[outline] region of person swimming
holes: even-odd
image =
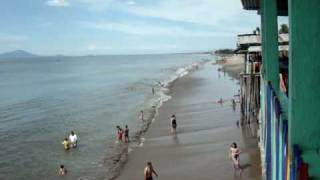
[[[217,103],[222,104],[224,103],[223,99],[221,97],[217,102]]]

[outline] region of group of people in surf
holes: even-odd
[[[71,131],[68,138],[67,136],[62,142],[63,147],[65,151],[68,151],[72,148],[77,148],[78,142],[78,137],[74,131]],[[67,174],[68,171],[67,170],[63,164],[61,164],[59,170],[58,169],[58,174],[59,176],[63,176]]]
[[[118,125],[117,127],[116,125],[117,131],[117,138],[118,142],[122,142],[125,141],[123,142],[128,143],[130,142],[129,135],[129,131],[128,124],[127,126],[126,124],[124,129],[122,128]]]

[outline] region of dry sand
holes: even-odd
[[[222,66],[222,70],[226,72],[232,77],[238,79],[239,79],[239,74],[244,71],[244,55],[235,55],[237,54],[233,55],[218,56],[218,61],[216,62]]]
[[[128,161],[117,180],[143,180],[143,170],[147,161],[151,161],[159,175],[158,180],[229,180],[233,179],[254,180],[261,180],[260,155],[258,148],[254,125],[237,128],[236,123],[240,116],[238,111],[239,107],[233,112],[230,100],[221,105],[214,102],[221,97],[225,99],[231,99],[238,89],[236,81],[232,81],[228,76],[220,76],[216,66],[209,65],[205,68],[176,81],[173,86],[172,93],[173,98],[164,104],[159,110],[159,114],[145,135],[145,141],[144,146],[135,150],[129,154]],[[229,145],[233,142],[237,142],[242,152],[240,158],[244,170],[242,177],[234,172],[231,161],[228,155]],[[178,125],[176,136],[170,134],[170,123],[169,118],[172,114],[176,114]]]

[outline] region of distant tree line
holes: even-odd
[[[227,49],[219,49],[213,52],[216,54],[219,55],[225,55],[234,54],[234,49],[230,49],[226,48]]]

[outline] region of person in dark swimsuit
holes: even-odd
[[[176,130],[177,126],[176,116],[174,115],[172,115],[171,118],[171,133],[176,134]]]
[[[139,116],[139,117],[143,122],[144,120],[144,112],[145,111],[141,110]]]
[[[147,165],[144,170],[144,180],[153,180],[153,176],[151,175],[155,174],[157,178],[158,176],[158,175],[154,169],[151,162],[147,162]]]
[[[127,125],[125,127],[124,134],[125,138],[125,142],[128,143],[130,141],[129,138],[129,129]]]

